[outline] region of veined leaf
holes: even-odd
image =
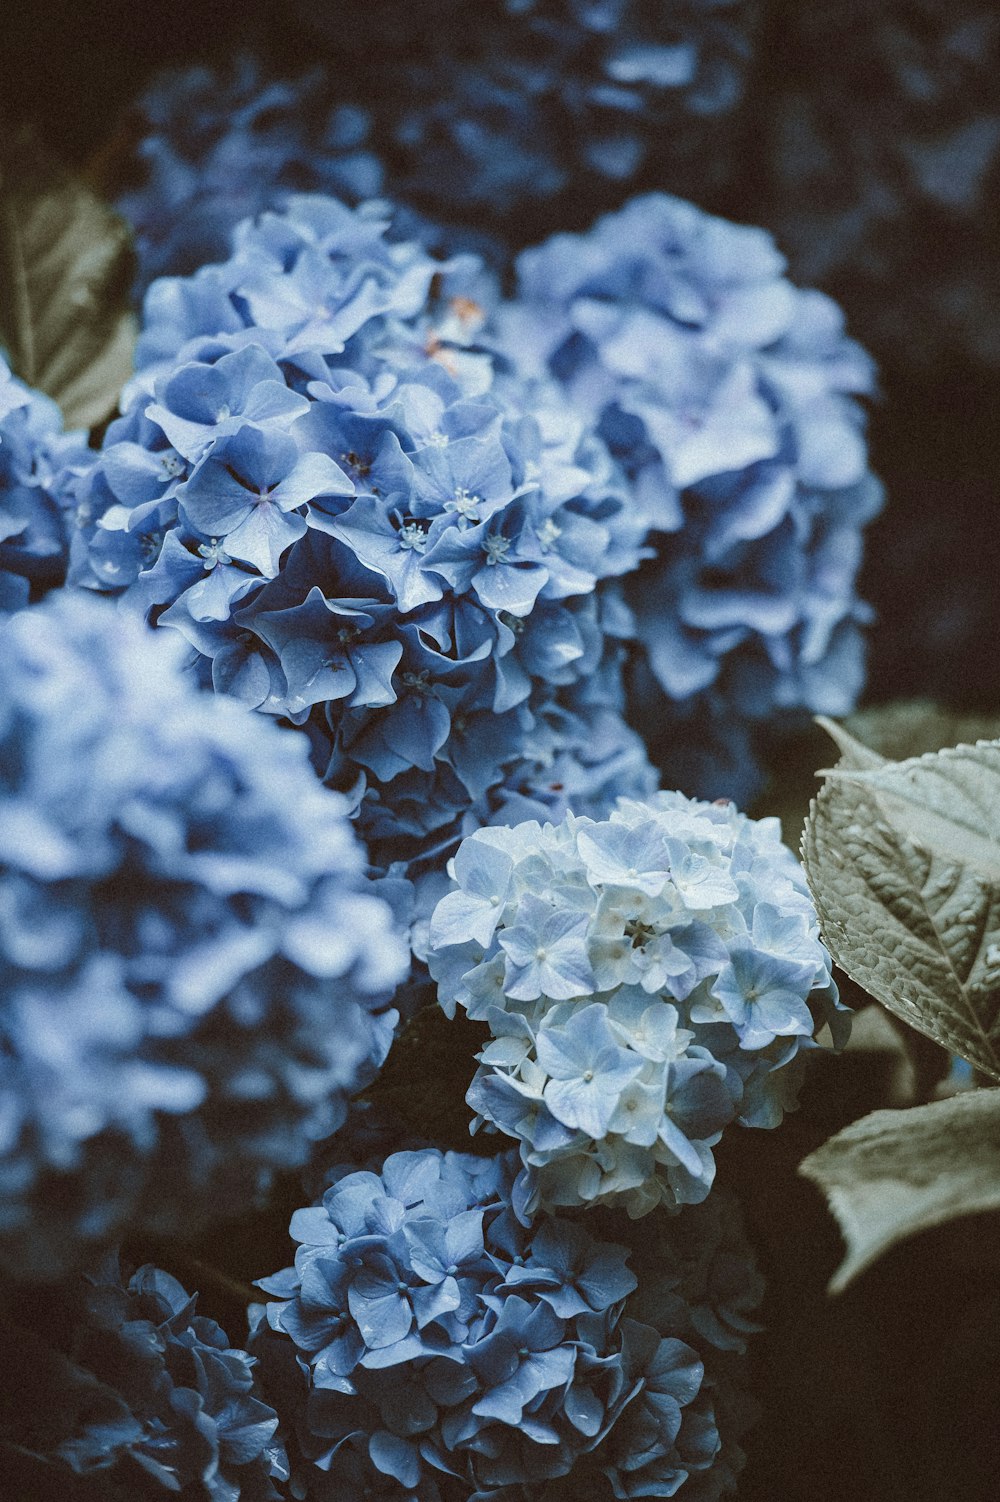
[[[133,269],[129,235],[124,222],[34,143],[21,135],[0,148],[0,346],[18,377],[47,394],[61,406],[67,427],[91,427],[115,411],[121,387],[131,374],[137,324],[128,302]]]
[[[973,1090],[943,1101],[904,1110],[877,1111],[848,1126],[805,1159],[799,1170],[823,1190],[847,1242],[847,1256],[829,1284],[831,1293],[839,1292],[893,1245],[918,1232],[970,1214],[1000,1210],[1000,1089]]]
[[[812,802],[801,849],[827,947],[845,971],[896,1015],[1000,1081],[1000,742],[986,742],[867,767],[853,745]]]

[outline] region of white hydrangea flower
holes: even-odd
[[[705,1199],[714,1175],[713,1147],[730,1121],[771,1127],[794,1105],[802,1058],[825,1021],[841,1043],[845,1020],[802,871],[781,840],[778,820],[750,820],[728,802],[710,804],[662,792],[647,801],[621,799],[605,821],[570,815],[561,823],[482,829],[465,840],[448,868],[455,887],[439,901],[430,923],[429,963],[448,1016],[459,1006],[491,1030],[467,1098],[480,1123],[520,1140],[525,1207],[620,1203],[632,1214]]]

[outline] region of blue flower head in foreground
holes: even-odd
[[[232,230],[242,219],[274,206],[291,193],[307,188],[332,192],[355,201],[380,193],[383,171],[368,145],[370,121],[365,110],[326,99],[322,73],[317,71],[289,80],[267,80],[252,57],[242,55],[223,73],[204,66],[163,72],[138,102],[137,110],[143,134],[136,151],[135,173],[139,181],[118,198],[118,209],[134,226],[142,286],[167,273],[183,274],[227,255]]]
[[[214,1320],[196,1314],[196,1302],[169,1273],[144,1265],[125,1283],[113,1256],[101,1268],[52,1293],[46,1324],[54,1345],[31,1329],[5,1328],[5,1336],[16,1341],[29,1360],[22,1394],[9,1396],[7,1410],[19,1411],[14,1431],[4,1436],[51,1468],[54,1495],[59,1474],[70,1488],[76,1475],[98,1484],[101,1496],[146,1502],[178,1495],[214,1502],[275,1502],[281,1494],[275,1484],[287,1477],[287,1461],[275,1437],[279,1418],[256,1390],[252,1357],[234,1347]]]
[[[426,1149],[394,1153],[377,1172],[346,1172],[325,1193],[321,1204],[295,1213],[290,1232],[299,1245],[294,1266],[261,1284],[275,1298],[253,1344],[283,1418],[297,1487],[319,1502],[363,1494],[424,1502],[463,1502],[470,1496],[528,1502],[549,1483],[571,1472],[583,1487],[610,1484],[616,1497],[671,1495],[691,1479],[693,1495],[711,1497],[713,1462],[736,1435],[720,1433],[716,1389],[751,1324],[746,1315],[761,1293],[751,1260],[744,1261],[742,1296],[716,1295],[715,1266],[741,1256],[741,1247],[714,1217],[688,1228],[685,1247],[662,1247],[642,1283],[631,1269],[628,1249],[573,1222],[545,1219],[526,1229],[510,1210],[516,1156],[488,1159]]]
[[[715,1173],[711,1149],[731,1120],[772,1127],[794,1102],[802,1057],[820,1023],[845,1021],[801,867],[781,841],[777,820],[751,821],[727,803],[709,804],[662,792],[644,803],[623,799],[604,822],[570,815],[560,825],[525,823],[513,829],[481,829],[463,842],[452,864],[454,889],[440,900],[431,919],[429,964],[447,1013],[460,1006],[492,1031],[467,1099],[479,1118],[519,1142],[523,1173],[519,1189],[529,1208],[613,1203],[639,1216],[663,1201],[670,1206],[704,1200]]]
[[[374,1076],[390,1044],[395,1017],[387,1001],[408,957],[385,904],[365,888],[364,860],[340,797],[320,787],[308,764],[306,743],[225,700],[202,694],[179,668],[184,644],[83,593],[65,593],[9,617],[0,628],[0,994],[2,1114],[0,1129],[0,1260],[20,1277],[45,1277],[128,1224],[177,1234],[210,1217],[246,1210],[274,1171],[304,1162],[312,1140],[338,1127],[348,1096]]]
[[[585,235],[559,234],[518,259],[518,299],[500,312],[502,343],[521,376],[556,375],[577,408],[591,419],[624,467],[657,554],[638,574],[630,591],[650,676],[660,686],[659,719],[703,729],[710,719],[764,719],[794,709],[840,714],[852,708],[863,679],[861,626],[868,617],[855,592],[863,525],[879,510],[881,491],[867,464],[863,411],[856,397],[872,391],[872,362],[844,333],[841,313],[824,294],[796,289],[784,276],[784,262],[766,232],[728,223],[677,199],[651,194],[602,219]]]
[[[484,820],[508,779],[513,792],[562,748],[589,743],[588,720],[620,699],[619,637],[630,629],[620,602],[595,590],[598,580],[634,567],[641,535],[627,519],[628,490],[616,465],[551,382],[529,393],[512,379],[494,381],[490,357],[467,346],[485,315],[471,296],[481,272],[471,257],[438,262],[415,243],[390,244],[375,205],[352,211],[332,199],[305,196],[237,232],[232,258],[187,278],[160,279],[147,293],[138,375],[125,408],[91,464],[65,476],[65,495],[75,517],[71,582],[125,594],[125,605],[179,632],[197,652],[203,677],[248,705],[306,728],[321,775],[361,799],[361,825],[378,861],[397,859],[479,807]]]
[[[63,434],[61,414],[53,401],[16,379],[0,356],[0,612],[16,609],[27,603],[30,595],[62,582],[66,568],[67,547],[65,519],[54,494],[54,479],[62,466],[87,454],[84,434]]]

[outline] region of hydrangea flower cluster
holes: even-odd
[[[832,6],[788,7],[782,18],[782,57],[760,115],[763,137],[760,211],[786,247],[797,276],[836,287],[882,358],[901,368],[939,375],[941,360],[958,355],[1000,366],[1000,277],[997,272],[995,221],[990,208],[1000,181],[1000,109],[995,82],[1000,53],[1000,12],[987,0],[876,0]]]
[[[830,1023],[839,1041],[843,1016],[801,867],[781,841],[778,820],[752,821],[727,803],[704,804],[662,792],[644,803],[622,799],[606,821],[570,815],[560,824],[481,829],[464,841],[449,868],[455,884],[431,916],[429,962],[446,1013],[460,1006],[491,1030],[467,1099],[478,1118],[519,1142],[523,1172],[519,1190],[528,1209],[615,1203],[637,1217],[658,1205],[694,1204],[706,1198],[715,1173],[711,1148],[734,1117],[746,1125],[773,1126],[794,1103],[802,1052],[812,1046],[819,1021]]]
[[[658,554],[635,578],[630,595],[649,667],[679,721],[696,706],[699,717],[761,718],[799,707],[837,715],[851,709],[863,679],[861,625],[868,617],[855,591],[863,525],[880,509],[881,489],[868,469],[862,408],[855,398],[872,390],[872,362],[844,333],[841,313],[825,295],[792,287],[769,234],[709,216],[688,203],[657,194],[635,199],[582,236],[559,234],[518,260],[518,300],[499,311],[500,343],[523,378],[556,375],[579,410],[588,415],[624,466]]]
[[[287,1478],[287,1463],[276,1433],[279,1418],[256,1390],[252,1357],[233,1347],[217,1323],[196,1313],[196,1302],[171,1275],[151,1265],[142,1266],[124,1283],[116,1258],[110,1256],[101,1268],[59,1291],[44,1334],[15,1328],[4,1333],[27,1349],[30,1365],[17,1434],[18,1446],[49,1464],[66,1485],[74,1475],[101,1482],[101,1497],[143,1499],[198,1495],[210,1502],[270,1502],[282,1495],[274,1484]]]
[[[61,413],[53,401],[17,380],[0,357],[0,612],[17,609],[27,603],[32,590],[37,594],[62,582],[66,567],[67,545],[65,520],[54,493],[55,477],[61,468],[87,452],[84,434],[63,434]]]
[[[134,173],[138,181],[118,197],[117,208],[134,226],[141,287],[160,275],[188,273],[228,255],[232,230],[243,219],[279,204],[288,194],[309,189],[356,201],[376,196],[382,190],[383,168],[369,146],[370,116],[355,104],[330,104],[320,69],[290,80],[268,80],[253,57],[245,54],[220,73],[206,66],[168,71],[158,76],[137,104],[141,138],[135,150]]]
[[[387,1001],[409,958],[385,904],[365,888],[364,856],[353,836],[344,799],[320,787],[308,764],[306,743],[229,702],[201,694],[179,667],[184,645],[81,593],[65,592],[7,618],[0,629],[0,774],[5,804],[0,840],[0,1081],[4,1103],[0,1136],[0,1260],[14,1276],[46,1277],[129,1225],[187,1234],[208,1218],[247,1210],[276,1169],[300,1165],[312,1142],[337,1128],[350,1094],[372,1078],[389,1048],[396,1018]]]
[[[710,193],[723,182],[731,166],[734,123],[750,64],[756,5],[738,0],[489,0],[470,8],[463,25],[452,22],[437,45],[392,70],[390,102],[392,156],[397,163],[391,189],[440,218],[491,222],[506,241],[520,246],[552,225],[594,214],[595,199],[612,207],[636,178],[668,183],[676,190]]]
[[[573,1472],[573,1484],[604,1478],[617,1497],[672,1495],[691,1479],[690,1496],[713,1497],[724,1483],[724,1467],[712,1475],[720,1447],[713,1366],[720,1351],[741,1346],[724,1319],[707,1313],[715,1297],[702,1273],[739,1249],[723,1249],[718,1222],[688,1229],[697,1248],[664,1257],[643,1291],[643,1315],[631,1315],[637,1283],[627,1248],[569,1221],[544,1220],[527,1229],[510,1210],[516,1155],[484,1160],[427,1148],[390,1155],[379,1172],[347,1172],[327,1190],[320,1205],[296,1212],[290,1228],[298,1247],[294,1266],[260,1284],[278,1300],[266,1306],[270,1331],[257,1336],[265,1376],[297,1419],[287,1439],[299,1488],[319,1502],[361,1494],[425,1502],[531,1498],[541,1485]],[[760,1296],[756,1275],[748,1264],[748,1302]]]
[[[469,294],[480,272],[470,257],[438,262],[414,243],[390,244],[375,205],[352,211],[333,199],[303,195],[281,213],[241,227],[229,262],[154,283],[147,297],[138,378],[94,462],[66,475],[64,495],[75,516],[71,582],[125,593],[126,604],[183,634],[217,689],[308,729],[316,765],[328,782],[362,796],[361,826],[378,859],[396,860],[466,815],[528,757],[548,759],[531,737],[545,716],[595,712],[620,698],[617,637],[627,630],[620,603],[594,594],[598,580],[634,566],[638,534],[627,516],[628,490],[606,450],[552,386],[531,403],[514,381],[492,383],[491,358],[466,346],[484,316]],[[590,734],[562,724],[562,746]]]

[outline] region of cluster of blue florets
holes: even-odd
[[[468,1498],[531,1498],[543,1484],[573,1472],[574,1482],[607,1478],[616,1497],[673,1495],[686,1481],[712,1481],[715,1496],[726,1468],[712,1465],[734,1434],[720,1436],[713,1394],[727,1367],[718,1352],[739,1349],[761,1287],[749,1260],[737,1313],[727,1295],[718,1300],[711,1269],[745,1257],[737,1224],[716,1215],[688,1228],[689,1241],[649,1258],[642,1286],[629,1265],[629,1249],[568,1220],[542,1220],[526,1228],[513,1212],[515,1155],[488,1160],[422,1148],[390,1155],[379,1172],[346,1172],[325,1192],[321,1204],[295,1213],[290,1231],[298,1246],[295,1265],[260,1285],[275,1297],[255,1341],[270,1389],[282,1393],[292,1473],[302,1493],[321,1500],[360,1494],[443,1502]],[[633,1295],[643,1310],[633,1316]]]
[[[639,548],[623,478],[603,447],[551,386],[531,403],[510,382],[493,384],[490,357],[467,346],[484,315],[465,289],[481,275],[471,259],[437,262],[414,243],[391,245],[372,206],[353,212],[331,198],[309,197],[240,230],[229,262],[154,283],[147,297],[138,378],[94,462],[67,472],[63,492],[74,517],[71,583],[125,593],[125,603],[184,635],[216,688],[308,729],[315,763],[328,782],[361,795],[360,827],[379,853],[399,860],[407,840],[445,829],[478,804],[503,802],[502,783],[538,782],[568,744],[590,740],[587,716],[616,710],[621,691],[613,633],[627,633],[627,612],[595,591],[598,580],[633,567]],[[623,726],[603,760],[636,753]],[[551,750],[533,731],[551,723]]]
[[[373,1077],[389,1049],[396,1017],[388,1002],[406,967],[407,950],[384,903],[366,889],[365,864],[341,798],[320,786],[308,764],[306,743],[230,702],[200,693],[179,668],[184,645],[83,594],[64,592],[0,624],[0,777],[6,806],[0,825],[0,1075],[4,1105],[0,1135],[0,1259],[14,1275],[49,1276],[130,1225],[174,1232],[251,1207],[276,1170],[302,1164],[312,1142],[340,1125],[347,1097]]]
[[[60,1473],[66,1486],[76,1476],[92,1482],[108,1499],[150,1499],[181,1495],[222,1502],[278,1502],[278,1486],[288,1475],[284,1451],[276,1436],[278,1417],[256,1390],[252,1357],[232,1345],[216,1321],[196,1314],[196,1302],[171,1275],[147,1263],[125,1281],[113,1255],[95,1271],[73,1280],[55,1293],[46,1319],[35,1322],[19,1307],[4,1335],[24,1349],[32,1369],[25,1374],[23,1397],[7,1394],[8,1409],[25,1408],[18,1434],[19,1451],[36,1459],[55,1489]]]
[[[456,887],[438,903],[430,923],[429,964],[449,1016],[459,1006],[491,1030],[466,1100],[480,1119],[519,1142],[524,1174],[518,1188],[528,1209],[619,1203],[634,1217],[657,1206],[696,1203],[707,1197],[714,1174],[713,1147],[730,1121],[772,1127],[794,1101],[802,1055],[824,1021],[840,1032],[841,1009],[801,868],[781,840],[777,820],[751,821],[729,804],[705,804],[663,792],[645,803],[623,800],[604,822],[570,815],[562,824],[481,829],[464,841],[450,866]]]
[[[61,414],[53,401],[17,380],[0,356],[0,612],[17,609],[48,588],[61,584],[65,575],[67,547],[65,520],[53,489],[60,468],[87,452],[84,434],[64,434]]]
[[[880,509],[881,489],[868,468],[862,407],[855,397],[872,391],[872,362],[844,333],[841,313],[825,295],[796,289],[784,276],[785,262],[766,232],[732,224],[664,195],[649,195],[604,218],[586,235],[559,234],[518,259],[518,296],[498,311],[499,341],[522,378],[557,377],[575,409],[588,416],[628,474],[632,498],[656,546],[656,557],[637,574],[630,595],[648,667],[664,698],[690,719],[694,704],[704,724],[719,715],[743,723],[798,708],[838,715],[851,709],[863,681],[861,625],[868,615],[856,592],[863,525]]]

